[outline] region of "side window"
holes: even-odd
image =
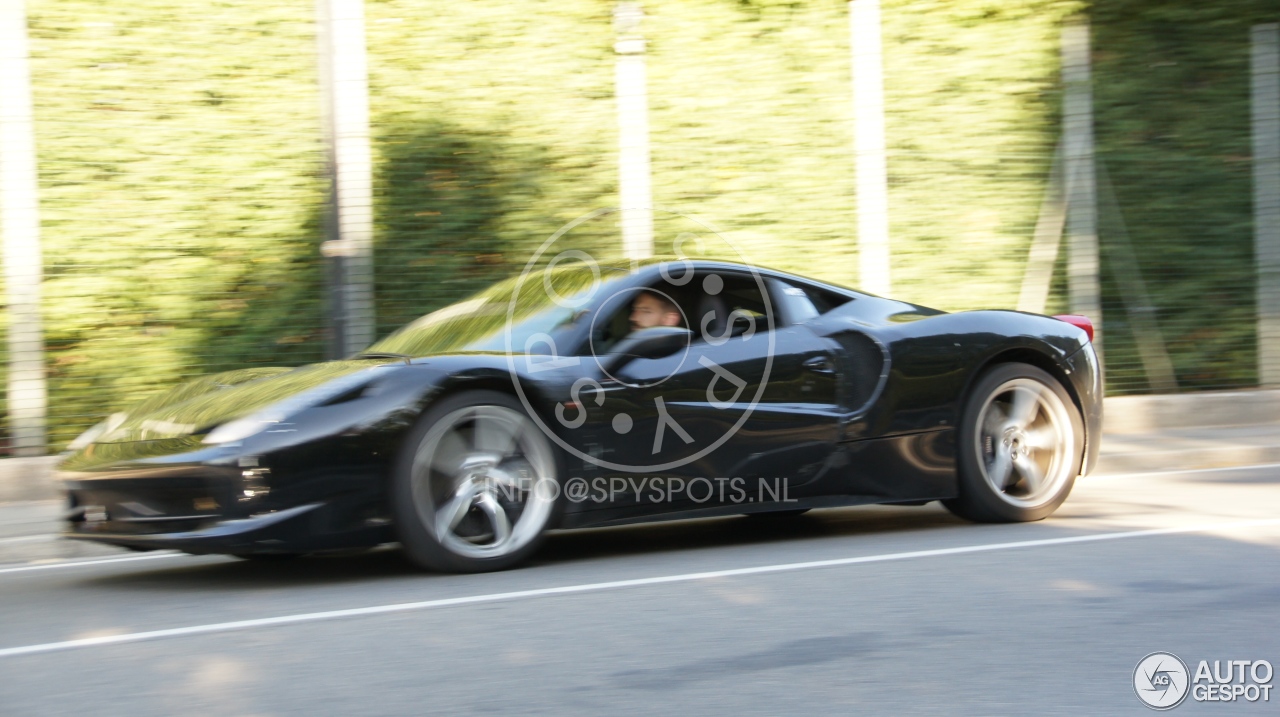
[[[677,327],[693,330],[691,313],[687,305],[685,287],[659,281],[648,285],[624,288],[604,301],[592,320],[591,349],[596,355],[600,355],[637,330],[660,326]]]
[[[852,297],[843,294],[818,287],[803,284],[798,286],[813,303],[819,314],[825,314],[852,301]]]
[[[705,272],[695,277],[689,286],[682,307],[689,318],[690,328],[696,335],[696,340],[718,343],[734,337],[754,335],[771,329],[766,302],[755,277],[728,272]]]
[[[802,323],[821,315],[849,302],[852,298],[835,292],[810,285],[771,279],[771,292],[775,298],[775,302],[784,324],[788,325]]]
[[[820,315],[820,313],[804,290],[792,284],[776,279],[770,279],[770,288],[774,298],[775,307],[785,325],[792,325],[802,323]]]
[[[770,289],[771,307],[767,306],[756,277],[728,271],[700,271],[687,283],[677,286],[661,280],[649,286],[623,290],[602,305],[594,320],[591,336],[592,350],[599,354],[607,351],[619,341],[637,329],[661,325],[687,327],[694,335],[694,340],[718,344],[735,337],[749,336],[767,331],[781,323],[774,291]],[[773,315],[770,322],[770,307]]]

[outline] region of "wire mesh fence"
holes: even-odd
[[[164,0],[106,6],[91,0],[40,0],[29,8],[41,188],[51,445],[54,450],[107,412],[190,377],[247,366],[296,365],[322,359],[329,350],[323,242],[327,189],[316,74],[313,3],[230,0],[209,7]],[[1065,17],[1082,10],[1093,18],[1105,349],[1109,392],[1170,390],[1153,376],[1166,354],[1177,391],[1257,385],[1249,134],[1248,27],[1274,13],[1263,1],[1135,15],[1122,2],[883,2],[893,295],[946,310],[1015,307],[1060,132],[1059,30]],[[612,2],[585,0],[551,2],[378,0],[366,4],[374,172],[375,288],[378,336],[516,272],[551,233],[593,209],[618,203]],[[644,3],[654,197],[656,250],[670,252],[679,236],[715,229],[748,260],[856,287],[858,259],[848,12],[845,2],[655,0]],[[616,218],[575,229],[574,243],[604,259],[621,253]],[[1049,312],[1066,311],[1065,247],[1050,287]]]

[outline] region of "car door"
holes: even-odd
[[[630,503],[652,513],[738,503],[750,504],[794,499],[822,470],[836,441],[839,422],[834,346],[800,324],[789,324],[785,309],[771,318],[780,286],[766,288],[773,300],[766,302],[753,277],[721,270],[724,302],[706,301],[707,295],[686,296],[686,313],[694,317],[695,335],[687,350],[664,358],[634,360],[620,370],[615,380],[604,382],[602,412],[611,418],[600,439],[606,461],[631,468]],[[638,490],[640,477],[648,477],[647,490]]]
[[[892,345],[902,351],[902,340],[894,341],[895,329],[862,319],[856,303],[838,312],[833,309],[862,300],[843,296],[819,287],[797,282],[825,310],[807,325],[824,338],[838,345],[839,398],[842,415],[841,442],[826,474],[811,486],[814,495],[834,496],[836,501],[883,502],[893,500],[911,501],[944,496],[953,490],[955,466],[953,432],[936,422],[937,409],[927,408],[922,412],[903,411],[902,401],[921,389],[899,375],[896,391],[888,391]],[[955,369],[948,340],[917,346],[923,360],[936,361],[939,374]],[[936,430],[893,429],[890,421],[896,417],[931,426]],[[929,400],[923,403],[931,407],[935,401]]]

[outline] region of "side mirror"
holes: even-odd
[[[692,333],[686,329],[679,327],[652,327],[634,332],[621,340],[611,351],[600,360],[600,366],[608,374],[613,374],[627,364],[636,359],[657,359],[672,355],[686,348],[691,341]]]

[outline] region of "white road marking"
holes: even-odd
[[[0,574],[79,567],[116,563],[179,557],[185,556],[185,553],[170,551],[158,551],[142,555],[136,555],[99,559],[42,563],[4,568],[0,568]]]
[[[866,556],[781,564],[546,588],[299,614],[122,634],[0,649],[0,658],[52,652],[88,647],[130,643],[162,638],[196,635],[381,614],[570,594],[730,577],[764,574],[1023,548],[1042,547],[1133,538],[1239,529],[1280,525],[1280,518],[1276,518],[1076,536],[905,552]]]
[[[30,535],[4,538],[0,538],[0,545],[21,543],[42,542],[51,542],[56,539],[56,535],[52,534],[38,534],[36,535]]]
[[[1162,470],[1145,472],[1117,473],[1110,474],[1106,473],[1097,473],[1086,476],[1083,480],[1088,481],[1124,478],[1147,477],[1161,475],[1172,475],[1208,473],[1276,468],[1280,468],[1280,463],[1268,463],[1264,464],[1257,464],[1211,468]]]

